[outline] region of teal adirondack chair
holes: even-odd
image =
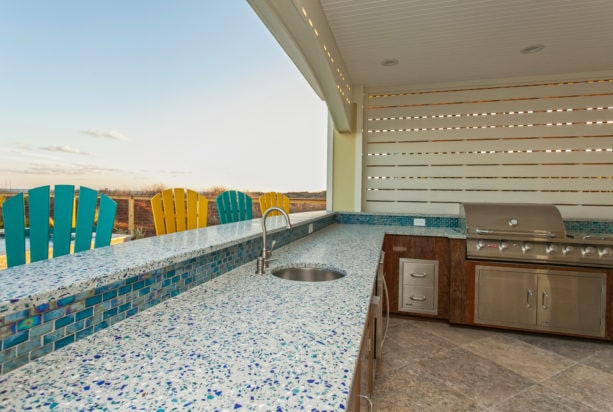
[[[237,191],[226,191],[217,196],[216,201],[220,223],[222,224],[235,222],[252,219],[252,199],[245,193]]]
[[[108,246],[111,240],[117,205],[111,198],[101,193],[98,207],[98,191],[82,186],[79,190],[76,215],[73,211],[75,204],[75,188],[71,185],[56,185],[54,193],[53,229],[50,228],[50,186],[43,186],[28,190],[29,228],[30,247],[29,252],[30,262],[48,259],[50,247],[50,234],[53,234],[52,256],[56,257],[71,253],[72,230],[74,226],[74,252],[91,249],[92,236],[95,232],[94,248]],[[20,193],[4,201],[2,208],[4,223],[7,263],[8,267],[25,264],[28,253],[25,240],[28,229],[25,223],[25,210],[24,193]]]

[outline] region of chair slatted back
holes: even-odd
[[[4,225],[5,243],[7,262],[8,267],[24,264],[26,263],[25,246],[26,243],[24,193],[19,193],[4,201],[2,208]]]
[[[237,191],[226,191],[217,196],[216,201],[220,223],[222,224],[235,222],[252,219],[252,199],[245,193]]]
[[[193,190],[180,188],[167,189],[157,194],[151,198],[151,204],[156,234],[159,235],[206,227],[208,216],[208,201],[205,196],[199,194]]]
[[[75,190],[73,185],[55,185],[54,196],[53,231],[50,230],[50,210],[51,198],[49,185],[28,190],[28,214],[29,228],[26,227],[24,194],[20,193],[6,200],[2,206],[2,210],[5,226],[5,236],[7,259],[7,266],[10,267],[27,263],[27,249],[25,240],[28,229],[30,239],[29,258],[31,262],[48,259],[50,247],[50,234],[53,233],[52,257],[56,257],[69,254],[71,250],[73,219],[75,203]],[[116,202],[104,194],[100,194],[100,202],[98,206],[98,192],[81,185],[77,203],[74,252],[91,249],[93,234],[95,234],[94,248],[110,245],[117,206]],[[98,219],[96,224],[96,213],[98,213]]]
[[[71,240],[72,234],[74,211],[76,207],[75,204],[74,186],[70,185],[55,185],[54,208],[54,225],[53,229],[54,237],[53,257],[57,257],[70,253]],[[76,226],[76,220],[73,225]]]
[[[260,196],[259,200],[261,212],[262,214],[271,207],[278,207],[285,211],[286,213],[290,214],[290,201],[289,197],[281,193],[273,192],[268,192]],[[280,215],[280,213],[276,211],[272,211],[269,215],[270,216]]]
[[[43,186],[28,191],[29,222],[30,232],[29,230],[30,244],[30,257],[31,261],[36,261],[48,259],[49,245],[49,238],[50,230],[49,226],[50,208],[50,190],[49,186]]]
[[[112,236],[115,218],[117,207],[117,203],[105,194],[100,194],[100,198],[98,211],[98,215],[95,233],[96,233],[94,244],[94,248],[104,247],[110,245]]]

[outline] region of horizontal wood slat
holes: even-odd
[[[368,139],[373,142],[388,141],[437,141],[465,139],[510,138],[543,137],[572,136],[609,136],[613,135],[613,123],[608,124],[576,125],[547,126],[541,125],[518,127],[506,127],[496,128],[482,127],[467,129],[452,129],[408,131],[403,131],[372,133],[368,133]]]
[[[420,117],[445,116],[451,115],[456,118],[460,118],[465,115],[476,113],[483,117],[483,113],[506,113],[513,117],[521,118],[527,114],[525,101],[519,100],[475,103],[456,103],[449,105],[439,105],[434,108],[430,105],[406,107],[397,107],[367,108],[368,115],[367,120],[371,122],[383,121],[383,117],[392,118],[405,117],[412,118]],[[528,111],[539,112],[550,110],[575,109],[598,113],[613,105],[613,94],[597,96],[582,96],[552,99],[531,99]],[[510,115],[510,111],[515,114]]]
[[[574,168],[567,165],[550,165],[546,166],[534,165],[516,165],[503,167],[495,165],[476,165],[472,166],[460,165],[451,165],[449,166],[438,166],[434,167],[426,166],[377,166],[369,167],[367,171],[369,177],[384,176],[427,177],[466,177],[481,178],[485,179],[493,177],[600,177],[611,179],[611,165],[593,165]]]
[[[553,203],[564,207],[565,217],[591,217],[613,215],[613,80],[602,81],[516,86],[416,93],[372,94],[365,101],[364,128],[366,137],[364,179],[365,211],[379,212],[422,211],[428,213],[451,213],[461,202],[506,202]]]
[[[453,91],[441,91],[398,94],[385,93],[383,94],[371,93],[368,100],[368,106],[373,107],[407,105],[436,105],[463,102],[470,102],[475,103],[487,101],[508,101],[516,99],[552,99],[565,97],[600,95],[613,93],[613,80],[606,79],[601,81],[569,83],[557,83],[545,85],[532,85],[503,87],[460,89]]]
[[[591,191],[609,191],[613,185],[613,179],[563,178],[490,178],[486,179],[478,178],[453,178],[404,178],[370,179],[366,182],[366,189],[417,189],[424,190],[431,189],[452,190],[460,185],[467,190],[498,190],[502,191],[525,190],[569,191],[573,192],[580,191],[584,188],[589,187]]]
[[[445,116],[433,118],[414,118],[402,115],[402,119],[387,117],[391,120],[369,120],[368,125],[368,131],[385,129],[390,130],[411,130],[429,128],[470,128],[475,126],[475,121],[479,122],[479,127],[483,126],[501,128],[520,127],[538,126],[551,124],[553,126],[557,125],[564,126],[571,124],[597,124],[604,119],[610,118],[613,111],[613,105],[611,109],[595,110],[586,110],[586,109],[543,112],[530,110],[531,113],[517,114],[508,114],[495,111],[491,109],[487,112],[473,112],[473,114],[448,115],[444,113],[436,116]],[[613,96],[609,96],[609,100],[613,100]]]
[[[437,145],[433,147],[432,142],[377,142],[369,143],[366,148],[367,154],[382,153],[428,153],[434,149],[437,153],[441,152],[446,153],[451,152],[460,153],[486,150],[491,151],[526,150],[552,150],[561,149],[584,150],[588,149],[593,150],[599,149],[603,150],[613,147],[613,136],[602,136],[600,137],[570,137],[511,139],[498,139],[494,138],[489,140],[484,144],[483,140],[464,140],[453,142],[453,146],[449,147]]]
[[[413,203],[388,202],[367,201],[367,209],[369,212],[380,213],[388,213],[423,214],[457,215],[459,212],[459,203],[436,204],[419,202]]]
[[[369,200],[376,200],[418,202],[501,202],[501,195],[506,195],[508,202],[515,203],[544,203],[567,204],[568,197],[569,193],[561,192],[517,191],[506,192],[501,191],[463,190],[452,191],[440,190],[379,190],[375,191],[369,191]],[[589,199],[582,193],[583,200],[587,203],[594,205],[608,205],[610,200],[610,195],[606,193],[590,193]]]
[[[440,215],[457,215],[459,212],[459,203],[424,203],[386,202],[368,201],[368,211],[375,213],[392,213],[415,214]],[[587,216],[591,219],[611,219],[610,207],[583,205],[556,205],[563,216],[579,216],[583,215]]]
[[[561,152],[553,151],[547,152],[542,151],[529,153],[513,151],[513,153],[506,152],[488,153],[463,153],[431,154],[423,154],[376,156],[369,157],[369,166],[384,165],[388,165],[392,162],[399,166],[407,166],[409,162],[413,165],[447,165],[451,163],[491,165],[511,165],[515,164],[526,165],[564,164],[573,165],[579,163],[587,164],[592,163],[609,163],[613,168],[613,151],[595,152],[587,152],[583,151],[579,152],[567,152],[560,148]]]

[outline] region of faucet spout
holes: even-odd
[[[260,257],[258,257],[256,270],[256,274],[264,274],[270,258],[272,251],[272,246],[270,250],[267,247],[267,231],[266,222],[269,214],[274,211],[281,213],[285,220],[287,229],[292,227],[288,214],[282,209],[278,207],[270,207],[263,213],[262,218],[262,253]]]

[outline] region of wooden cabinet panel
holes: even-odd
[[[449,319],[451,323],[465,324],[470,323],[466,311],[467,301],[466,303],[467,295],[466,266],[465,255],[466,257],[466,241],[463,239],[449,239],[450,253],[450,312]]]
[[[605,312],[606,320],[605,338],[613,341],[613,270],[609,270],[607,273],[607,308]]]
[[[408,313],[398,311],[399,303],[399,278],[400,274],[399,259],[403,258],[416,259],[437,260],[439,265],[438,304],[438,315],[418,314],[422,316],[449,319],[449,293],[450,289],[449,280],[450,257],[449,250],[449,239],[440,237],[411,236],[403,235],[386,235],[384,240],[385,262],[385,278],[387,283],[389,294],[390,313],[406,315]]]

